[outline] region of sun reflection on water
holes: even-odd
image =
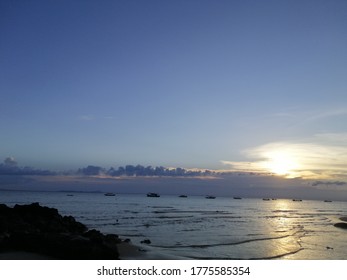
[[[301,238],[303,235],[303,228],[298,224],[297,217],[297,212],[296,208],[293,209],[292,201],[287,200],[276,200],[272,201],[271,214],[268,218],[269,225],[268,230],[269,230],[268,235],[273,237],[272,243],[267,246],[267,250],[266,255],[270,258],[274,258],[279,257],[284,258],[289,255],[294,254],[302,250],[301,242]]]

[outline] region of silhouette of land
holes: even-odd
[[[57,209],[40,206],[39,203],[33,203],[29,205],[15,205],[12,209],[4,204],[0,204],[0,253],[3,259],[91,259],[119,259],[118,245],[122,243],[119,237],[114,234],[103,234],[96,230],[88,230],[85,225],[77,221],[71,216],[63,216],[59,214]]]

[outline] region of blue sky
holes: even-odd
[[[192,168],[251,170],[267,170],[284,175],[346,179],[347,145],[347,1],[328,1],[126,1],[4,1],[0,3],[0,154],[2,158],[13,157],[22,165],[59,170],[65,170],[93,164],[106,167],[130,164]]]

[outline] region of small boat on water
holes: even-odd
[[[181,195],[178,197],[183,198],[187,198],[187,195]]]
[[[159,194],[150,192],[151,193],[147,193],[147,197],[160,197],[160,195]]]
[[[293,199],[292,201],[298,202],[302,202],[302,199]]]
[[[324,200],[324,202],[333,202],[330,200]]]
[[[106,193],[103,195],[108,196],[115,196],[115,194],[113,193]]]
[[[263,198],[263,201],[270,201],[270,198]]]
[[[233,199],[236,199],[239,200],[243,198],[239,197],[233,197]]]
[[[217,197],[210,195],[205,196],[206,199],[214,199]]]

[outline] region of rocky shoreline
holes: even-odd
[[[114,234],[104,234],[94,229],[90,230],[83,224],[77,221],[71,216],[64,216],[60,215],[57,209],[41,206],[37,203],[33,203],[28,205],[15,205],[12,209],[4,204],[0,204],[0,253],[7,255],[9,260],[17,252],[24,252],[37,259],[77,260],[114,260],[120,258],[118,247],[122,242],[120,238]]]

